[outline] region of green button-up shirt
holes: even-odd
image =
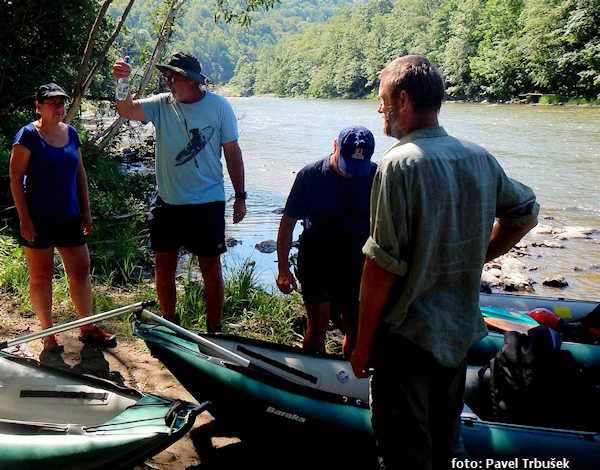
[[[443,365],[455,365],[464,359],[471,344],[488,334],[479,309],[479,296],[481,272],[495,219],[508,228],[524,226],[536,220],[539,209],[534,192],[528,187],[507,177],[495,158],[480,146],[448,136],[443,127],[432,127],[419,130],[404,137],[386,152],[376,172],[371,199],[371,234],[362,251],[383,268],[398,275],[391,297],[381,319],[387,328],[429,351]]]

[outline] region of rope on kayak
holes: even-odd
[[[160,420],[162,421],[162,424],[164,424],[164,415],[159,417],[145,418],[141,419],[124,421],[112,423],[107,423],[99,425],[93,426],[86,426],[82,428],[86,431],[95,431],[107,428],[126,425],[144,422]]]
[[[171,435],[178,420],[186,420],[191,416],[196,416],[208,406],[210,402],[205,402],[200,405],[195,405],[185,401],[179,400],[175,400],[168,409],[164,416],[124,421],[112,423],[107,423],[95,426],[89,426],[82,428],[86,431],[95,431],[111,427],[120,426],[144,422],[150,421],[161,420],[169,429],[168,435]],[[147,404],[134,404],[126,409],[155,407],[159,406],[164,407],[164,403],[151,403]]]

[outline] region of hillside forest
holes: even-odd
[[[600,0],[328,0],[281,0],[273,9],[257,12],[249,26],[236,23],[216,22],[209,2],[191,2],[181,17],[169,46],[169,50],[189,50],[196,54],[213,80],[229,86],[235,93],[248,96],[268,94],[325,98],[362,98],[376,93],[379,71],[391,60],[403,54],[424,54],[438,64],[446,77],[449,98],[465,100],[512,100],[522,93],[538,93],[557,96],[557,100],[571,99],[596,100],[600,99]],[[127,51],[133,54],[150,40],[146,24],[153,0],[137,1],[138,16],[130,15],[131,44]]]

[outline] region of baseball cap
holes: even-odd
[[[366,128],[362,126],[351,126],[342,130],[339,135],[337,140],[340,151],[339,167],[341,171],[348,174],[358,176],[365,176],[369,175],[371,168],[370,162],[374,151],[375,145],[374,138],[371,132]]]
[[[38,87],[36,101],[39,103],[41,103],[47,99],[58,96],[61,96],[66,98],[70,98],[68,94],[58,85],[54,83],[47,83],[49,84],[44,84]]]
[[[200,84],[206,84],[211,82],[210,79],[201,73],[201,66],[197,58],[191,54],[184,52],[175,52],[170,58],[167,64],[158,64],[157,67],[163,73],[167,70],[172,70]]]

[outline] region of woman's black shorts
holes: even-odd
[[[36,232],[36,236],[32,244],[19,235],[19,244],[25,247],[36,249],[40,249],[52,247],[72,247],[86,245],[86,238],[82,230],[80,215],[69,218],[55,218],[33,215],[32,219]]]
[[[150,230],[150,248],[157,252],[168,252],[184,248],[191,253],[200,257],[211,257],[218,256],[226,251],[225,238],[225,201],[217,201],[203,204],[173,205],[164,202],[160,196],[156,195],[152,201],[148,217],[148,222]]]

